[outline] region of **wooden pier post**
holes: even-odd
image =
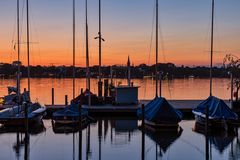
[[[159,88],[160,86],[159,91],[159,96],[162,97],[162,72],[160,72],[159,75],[159,82],[160,80]]]
[[[29,133],[28,120],[28,112],[29,102],[25,102],[24,106],[25,118],[25,132],[24,147],[24,159],[28,159],[29,157],[29,135],[28,131]]]
[[[209,118],[209,107],[207,104],[206,109],[206,115],[205,130],[205,138],[206,136],[205,142],[206,140],[205,145],[205,157],[206,155],[205,159],[208,160],[209,160],[209,141],[208,132]]]
[[[25,101],[24,106],[25,120],[25,128],[27,132],[28,130],[28,107],[29,103],[28,105]]]
[[[142,111],[142,127],[141,125],[142,131],[142,152],[141,156],[142,160],[146,159],[145,158],[145,121],[144,123],[145,115],[145,111],[144,113],[145,109],[144,110],[145,107],[143,103],[142,105],[142,109],[141,107]]]
[[[105,78],[104,83],[104,98],[108,97],[108,87],[109,89],[108,83],[109,83],[107,78],[106,80]]]
[[[79,160],[82,160],[82,116],[81,112],[82,108],[81,104],[78,105],[79,109]]]
[[[67,107],[68,103],[68,95],[65,95],[65,104]]]
[[[230,94],[231,96],[231,109],[233,109],[233,75],[231,71],[230,75],[231,85],[231,90],[230,88],[231,92]]]
[[[54,107],[54,88],[52,88],[52,107]]]
[[[83,88],[81,88],[81,95],[83,92]]]

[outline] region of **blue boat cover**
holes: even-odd
[[[53,113],[53,117],[62,117],[66,116],[67,117],[78,117],[79,115],[79,109],[78,104],[76,104],[72,103],[72,104],[66,107],[62,110],[57,111]],[[88,115],[88,111],[87,109],[83,109],[82,107],[81,111],[81,115],[84,116]]]
[[[156,123],[167,122],[171,122],[169,123],[175,122],[173,123],[179,122],[182,120],[182,116],[183,116],[181,112],[173,108],[172,105],[170,105],[166,99],[162,97],[157,97],[154,99],[146,105],[144,111],[145,109],[145,119],[152,122]],[[142,115],[142,110],[140,107],[137,112],[138,116],[141,117]]]
[[[232,111],[224,101],[218,98],[213,96],[209,96],[209,97],[198,105],[193,111],[194,114],[198,114],[200,116],[205,117],[206,112],[206,108],[208,105],[209,109],[209,118],[212,119],[221,119],[230,120],[234,120],[238,119],[238,115]]]

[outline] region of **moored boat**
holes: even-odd
[[[214,129],[223,129],[227,130],[230,126],[231,127],[234,122],[238,119],[238,115],[232,111],[226,103],[222,100],[218,98],[213,96],[209,96],[206,100],[202,102],[192,111],[195,116],[196,122],[200,125],[201,125],[205,126],[207,117],[206,112],[208,107],[208,127]]]
[[[203,126],[208,125],[207,128],[214,130],[215,129],[221,129],[228,130],[230,126],[232,129],[233,124],[238,118],[237,114],[232,111],[224,101],[216,97],[212,96],[213,95],[212,90],[212,74],[213,62],[214,42],[214,20],[215,0],[212,0],[212,4],[211,29],[211,42],[210,57],[211,55],[210,62],[210,95],[206,100],[202,102],[192,111],[195,116],[196,120],[196,123]]]
[[[53,113],[53,117],[52,118],[55,123],[62,124],[78,124],[81,119],[82,123],[86,120],[88,113],[87,109],[80,108],[79,105],[80,104],[74,104],[74,103],[66,107],[62,110],[57,111]]]
[[[42,106],[38,103],[27,103],[29,104],[21,105],[17,105],[10,108],[7,108],[1,111],[0,112],[0,123],[6,126],[25,126],[26,124],[26,119],[28,123],[28,125],[32,125],[41,121],[45,113],[46,109],[46,107],[44,106]],[[26,114],[26,109],[27,111],[27,117]],[[27,110],[26,108],[27,106]]]
[[[178,123],[182,120],[182,116],[183,116],[181,112],[173,108],[168,102],[165,98],[161,97],[156,97],[156,98],[147,104],[144,108],[144,115],[145,119],[144,121],[145,125],[147,125],[158,130],[173,130],[178,129],[179,125]],[[143,116],[142,110],[140,108],[138,111],[138,115],[139,117]]]

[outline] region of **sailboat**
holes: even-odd
[[[53,113],[53,121],[57,124],[79,124],[80,121],[81,123],[86,122],[86,117],[88,114],[88,113],[87,109],[82,109],[81,106],[81,101],[77,101],[76,98],[77,100],[79,96],[75,98],[75,0],[73,0],[73,100],[72,100],[70,105],[65,107],[63,110],[59,110]]]
[[[89,39],[88,34],[89,36],[88,27],[88,4],[87,0],[85,1],[86,7],[85,5],[86,16],[85,18],[86,22],[85,26],[86,32],[86,89],[83,93],[83,91],[80,92],[82,93],[71,101],[74,103],[76,103],[88,105],[90,107],[91,105],[95,105],[102,104],[102,100],[97,97],[97,95],[92,93],[90,87],[90,75],[89,52]],[[97,38],[101,38],[101,41],[104,40],[101,37],[101,33]],[[99,79],[99,84],[102,85],[101,79]],[[101,66],[99,66],[99,72],[101,72]],[[100,93],[102,89],[100,89],[99,95],[101,98],[101,93]],[[101,60],[101,56],[100,54],[100,58]],[[100,64],[102,63],[100,62],[99,62]],[[99,3],[100,5],[100,0]],[[99,43],[101,43],[100,41]],[[101,44],[100,45],[101,47]]]
[[[17,85],[17,89],[14,91],[17,92],[17,99],[16,104],[13,104],[13,106],[9,108],[3,109],[5,110],[0,111],[0,123],[6,126],[24,126],[29,124],[30,125],[34,124],[36,122],[40,122],[46,110],[46,107],[41,105],[38,103],[32,103],[30,99],[30,82],[29,55],[30,51],[29,40],[29,5],[28,0],[27,1],[27,43],[28,63],[28,91],[24,91],[24,93],[20,95],[20,51],[19,20],[19,0],[17,2],[17,16],[18,44],[18,68]],[[27,121],[29,123],[26,123],[26,119]]]
[[[214,129],[215,128],[227,130],[232,123],[233,122],[238,119],[238,118],[237,114],[232,111],[224,101],[212,95],[212,70],[213,58],[213,54],[214,36],[213,38],[214,30],[214,2],[216,1],[212,0],[212,14],[211,33],[211,50],[210,69],[210,95],[206,100],[202,102],[192,111],[195,116],[196,122],[197,123],[201,125],[205,126],[207,121],[207,127]]]
[[[173,107],[165,98],[161,96],[161,88],[160,91],[160,98],[158,95],[158,77],[157,79],[158,70],[157,66],[158,62],[158,0],[156,0],[156,62],[155,66],[156,84],[156,97],[144,107],[144,118],[145,116],[144,124],[150,127],[152,127],[158,129],[178,129],[179,125],[178,124],[182,119],[182,113],[174,108]],[[142,109],[138,109],[137,113],[139,117],[143,117]]]

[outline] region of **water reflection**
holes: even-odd
[[[78,132],[78,159],[81,160],[82,160],[82,131],[86,129],[86,128],[90,128],[90,126],[88,126],[88,123],[81,124],[83,123],[75,124],[70,124],[72,125],[67,124],[63,124],[55,123],[52,121],[51,120],[52,124],[52,129],[55,134],[63,134],[67,135],[72,134],[72,159],[75,160],[76,158],[76,147],[75,149],[76,143],[76,136]]]
[[[138,130],[138,123],[137,119],[113,119],[109,122],[111,122],[111,130],[114,129],[114,136],[112,140],[112,144],[116,146],[126,145],[131,142],[131,139],[133,132]],[[111,136],[113,136],[112,134]]]
[[[183,130],[182,128],[177,129],[179,130],[171,131],[167,131],[165,130],[154,132],[152,130],[148,130],[146,127],[145,131],[146,135],[152,140],[154,141],[159,148],[159,154],[157,154],[161,157],[162,157],[174,142],[179,138],[180,138],[181,135]]]
[[[138,126],[138,122],[136,119],[124,118],[100,118],[96,118],[96,122],[86,126],[81,127],[57,126],[52,125],[51,120],[44,120],[44,126],[37,128],[33,131],[30,127],[27,133],[24,129],[12,129],[0,128],[0,151],[1,149],[0,159],[32,159],[36,160],[47,159],[61,159],[65,160],[74,159],[80,159],[93,160],[102,159],[106,160],[137,159],[144,159],[148,160],[157,159],[179,159],[179,155],[183,159],[194,159],[198,160],[207,159],[226,159],[235,160],[240,158],[240,141],[236,134],[227,133],[211,134],[205,136],[204,132],[196,132],[191,129],[195,126],[195,121],[184,121],[179,124],[183,128],[177,132],[157,132],[146,130],[143,132]]]
[[[240,159],[240,141],[238,136],[236,139],[236,140],[231,143],[231,151],[229,153],[229,160],[236,160]]]
[[[196,122],[193,130],[196,132],[204,136],[206,141],[205,148],[206,159],[212,159],[212,150],[213,148],[217,150],[220,154],[221,155],[223,155],[224,151],[228,148],[230,148],[230,156],[232,152],[233,154],[233,143],[236,138],[238,142],[238,130],[236,129],[234,129],[230,131],[213,131],[203,130]],[[231,156],[228,157],[231,158]],[[231,144],[231,148],[230,146]],[[236,144],[235,146],[237,146]]]
[[[164,97],[168,99],[205,99],[209,94],[209,79],[186,79],[174,79],[170,81],[164,80],[162,84],[162,89]],[[72,97],[72,79],[67,79],[36,78],[32,78],[31,81],[31,96],[33,101],[37,100],[38,101],[44,104],[51,104],[51,87],[55,88],[55,104],[64,104],[65,100],[65,95],[68,95],[68,97]],[[139,89],[139,99],[152,99],[155,95],[154,89],[156,85],[152,79],[133,79],[134,85],[141,86]],[[230,99],[230,92],[228,89],[229,79],[225,79],[213,78],[213,94],[222,99]],[[10,79],[0,79],[0,97],[7,94],[7,86],[15,85],[15,81]],[[85,88],[86,83],[84,78],[76,78],[76,89],[77,93],[80,93],[81,88]],[[97,93],[97,84],[98,79],[91,79],[91,84],[92,84],[91,88],[93,93]],[[27,88],[27,79],[21,79],[21,91],[23,88]],[[115,79],[116,84],[122,80],[122,84],[127,84],[126,80],[120,79]]]
[[[24,159],[27,160],[29,159],[30,149],[30,145],[29,147],[30,141],[30,135],[37,135],[45,131],[46,131],[46,129],[42,121],[38,122],[40,123],[35,123],[35,124],[28,127],[20,127],[14,126],[16,127],[5,126],[1,126],[0,129],[0,135],[3,134],[9,133],[14,134],[16,134],[16,142],[14,142],[13,147],[14,153],[15,151],[16,159],[20,159],[21,155],[21,150],[24,149]]]

